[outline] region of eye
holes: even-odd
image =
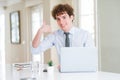
[[[58,18],[55,19],[58,21],[60,21],[60,19]]]
[[[66,19],[66,16],[63,16],[63,19]]]

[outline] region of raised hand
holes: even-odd
[[[50,26],[48,25],[44,22],[43,23],[43,24],[41,28],[42,32],[47,33],[51,32],[52,31]]]
[[[35,36],[35,37],[32,42],[32,46],[35,48],[39,46],[38,45],[40,44],[41,35],[44,33],[50,33],[51,31],[51,27],[44,22],[41,28],[40,28]]]

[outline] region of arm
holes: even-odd
[[[33,48],[37,48],[38,46],[41,42],[40,43],[41,35],[46,32],[51,32],[51,27],[50,26],[45,24],[45,21],[40,29],[39,27],[39,29],[36,35],[35,36],[35,37],[32,42],[32,44]]]

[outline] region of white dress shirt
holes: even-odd
[[[48,35],[41,43],[37,48],[33,48],[32,46],[31,50],[32,54],[36,54],[41,53],[49,48],[52,48],[50,47],[55,46],[57,50],[58,56],[60,53],[61,46],[62,47],[66,46],[65,45],[65,35],[63,30],[60,29],[58,30],[53,33]],[[94,47],[94,42],[90,34],[91,33],[89,33],[86,31],[76,27],[71,27],[73,28],[69,31],[70,35],[69,34],[70,42],[70,46],[73,47]]]

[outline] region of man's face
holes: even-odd
[[[72,25],[73,16],[69,16],[65,11],[64,13],[57,16],[56,17],[57,24],[58,24],[63,31],[67,32],[71,29]]]

